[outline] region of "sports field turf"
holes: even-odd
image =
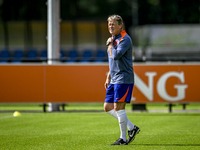
[[[131,144],[123,146],[110,146],[109,144],[113,142],[119,138],[119,127],[116,119],[103,112],[84,113],[76,112],[38,113],[29,113],[21,112],[22,115],[17,117],[12,117],[13,113],[0,113],[0,150],[63,150],[67,149],[72,150],[113,150],[117,149],[122,150],[130,150],[128,149],[141,150],[182,150],[188,149],[195,150],[200,149],[200,113],[139,113],[127,112],[128,118],[134,123],[141,128],[141,132],[137,135],[135,140]]]

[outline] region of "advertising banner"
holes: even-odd
[[[103,65],[99,65],[95,64],[91,65],[82,65],[78,64],[76,65],[0,65],[0,102],[40,102],[44,103],[49,102],[59,102],[63,103],[72,102],[104,102],[106,92],[104,85],[109,68],[107,64]],[[200,73],[200,65],[196,64],[134,64],[135,82],[131,103],[181,103],[200,102],[200,79],[199,81]]]
[[[200,92],[198,92],[200,87],[200,80],[198,79],[200,76],[200,66],[198,65],[136,65],[135,67],[134,65],[135,73],[135,86],[132,99],[132,102],[137,103],[160,102],[171,102],[169,103],[178,102],[182,103],[189,102],[200,102]]]

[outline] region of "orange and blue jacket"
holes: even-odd
[[[132,58],[132,51],[133,47],[131,38],[130,37],[126,32],[127,31],[123,30],[117,35],[112,37],[114,38],[113,45],[114,47],[109,48],[107,49],[109,64],[109,69],[111,77],[111,84],[134,84],[134,76]]]

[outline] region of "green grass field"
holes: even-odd
[[[127,112],[128,118],[134,123],[141,128],[141,132],[137,135],[135,140],[131,144],[123,146],[110,146],[109,144],[118,139],[120,134],[117,120],[106,113],[100,112],[86,113],[68,112],[46,113],[29,113],[21,112],[21,116],[13,117],[13,113],[0,113],[0,150],[69,150],[108,150],[106,149],[113,150],[117,149],[124,150],[134,149],[137,150],[186,150],[195,150],[200,149],[200,113],[147,113],[145,112],[141,113]]]

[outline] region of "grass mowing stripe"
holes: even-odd
[[[5,150],[9,149],[22,150],[37,149],[45,150],[49,149],[56,150],[63,150],[67,149],[72,150],[80,150],[84,149],[91,150],[120,149],[124,150],[135,149],[139,150],[154,149],[174,149],[178,150],[191,149],[200,149],[200,145],[199,141],[200,133],[199,129],[200,125],[200,114],[166,113],[150,113],[127,113],[129,119],[141,128],[141,132],[137,135],[135,140],[130,145],[124,146],[111,146],[108,144],[112,143],[119,138],[119,126],[116,119],[105,113],[22,113],[23,116],[4,119],[0,120],[0,149]],[[11,115],[11,113],[0,113],[0,117]]]
[[[11,115],[7,116],[0,117],[0,119],[12,118],[14,116],[9,116]]]

